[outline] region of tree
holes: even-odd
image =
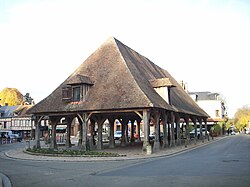
[[[247,125],[250,120],[250,107],[248,106],[243,106],[242,108],[238,109],[236,113],[235,114],[234,119],[234,123],[237,129],[239,130],[243,130]]]
[[[34,104],[34,102],[33,98],[31,98],[29,93],[26,93],[23,97],[23,103],[26,104],[30,105]]]
[[[17,90],[19,89],[13,88],[4,88],[0,93],[0,105],[3,106],[7,103],[10,106],[14,106],[19,105],[21,104],[23,100],[23,95]]]

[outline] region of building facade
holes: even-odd
[[[215,121],[221,121],[227,116],[225,103],[221,96],[217,93],[207,92],[189,92],[189,94],[194,101],[210,116],[210,118],[214,120]]]
[[[11,131],[16,134],[18,134],[24,139],[32,137],[32,131],[34,131],[34,120],[33,120],[31,115],[26,113],[29,108],[31,108],[31,105],[24,105],[12,106],[8,106],[7,104],[4,106],[0,107],[0,130],[3,131]]]

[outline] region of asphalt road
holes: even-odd
[[[58,186],[62,187],[71,186],[99,186],[106,187],[117,186],[122,187],[135,186],[139,187],[156,186],[193,186],[236,186],[242,187],[250,185],[250,136],[244,135],[231,136],[211,144],[179,154],[167,157],[142,160],[109,161],[83,162],[76,162],[32,161],[6,158],[3,153],[0,153],[0,172],[8,176],[11,181],[13,187],[18,187],[28,186],[43,187]],[[7,150],[14,147],[23,146],[25,144],[14,144],[12,145],[0,145],[0,151]]]

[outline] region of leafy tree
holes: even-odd
[[[23,100],[23,95],[17,90],[19,89],[13,88],[4,88],[0,93],[0,105],[4,106],[7,102],[9,106],[14,106],[19,105],[21,104]]]
[[[238,109],[236,113],[235,114],[234,119],[234,123],[237,129],[239,130],[243,130],[247,125],[250,120],[250,107],[248,106],[243,106],[242,108]]]

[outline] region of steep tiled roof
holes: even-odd
[[[114,38],[110,38],[90,56],[58,87],[47,97],[32,108],[29,112],[34,114],[45,113],[70,112],[79,111],[92,111],[113,110],[153,108],[160,108],[205,117],[208,115],[201,109],[198,106],[180,86],[176,80],[165,70],[156,65],[148,59],[130,48]],[[73,83],[75,84],[79,81],[91,85],[86,100],[79,102],[66,102],[62,101],[62,88]],[[161,84],[165,84],[172,87],[170,96],[172,102],[172,106],[167,103],[154,89],[152,83],[157,85]]]

